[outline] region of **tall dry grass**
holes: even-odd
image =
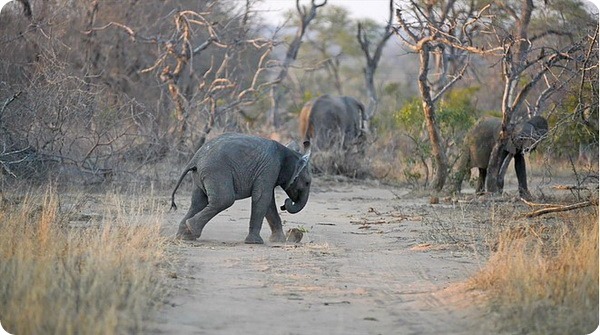
[[[366,139],[361,137],[352,141],[345,141],[344,134],[329,134],[329,138],[321,140],[321,145],[318,141],[313,147],[313,153],[311,157],[311,165],[315,173],[329,175],[341,175],[351,178],[364,179],[372,176],[369,158],[365,154]]]
[[[164,294],[160,281],[160,265],[167,260],[165,239],[160,236],[160,215],[152,214],[152,201],[135,201],[119,195],[100,196],[99,203],[102,213],[96,221],[73,225],[71,221],[75,212],[63,208],[76,208],[60,202],[56,192],[50,189],[43,193],[26,195],[19,203],[0,208],[0,312],[0,320],[4,328],[12,334],[100,334],[139,333],[143,331],[143,321],[149,310]]]
[[[586,212],[582,211],[562,215],[561,222],[554,226],[540,224],[518,229],[510,229],[500,235],[498,248],[484,268],[471,279],[472,288],[487,291],[491,310],[499,316],[497,327],[499,331],[517,334],[589,334],[598,326],[599,287],[598,208]]]

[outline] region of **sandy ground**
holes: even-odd
[[[309,204],[298,214],[281,213],[287,229],[297,227],[308,230],[300,243],[275,244],[267,242],[270,232],[266,220],[261,233],[266,245],[247,245],[242,242],[247,234],[250,211],[249,199],[236,202],[233,207],[215,217],[205,228],[201,238],[193,242],[174,242],[173,246],[182,258],[175,275],[169,281],[173,288],[163,307],[147,329],[152,334],[443,334],[474,334],[482,319],[478,310],[471,306],[469,295],[456,288],[484,262],[467,249],[433,243],[426,238],[432,228],[423,219],[434,212],[441,216],[440,208],[453,205],[430,205],[428,197],[406,197],[407,190],[376,184],[317,179],[313,183]],[[189,194],[178,194],[180,210],[166,214],[165,233],[174,236],[178,224],[189,206]],[[283,203],[286,195],[280,190],[276,190],[277,204]]]

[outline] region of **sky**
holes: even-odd
[[[369,18],[381,23],[385,23],[389,16],[389,0],[327,0],[327,6],[334,5],[348,9],[354,19]],[[255,5],[256,9],[261,11],[262,15],[271,22],[276,23],[281,23],[284,19],[283,14],[286,10],[295,8],[296,0],[263,0]],[[300,0],[301,5],[310,5],[311,0]],[[323,0],[316,0],[317,4]]]
[[[389,0],[328,0],[326,4],[347,8],[351,14],[353,18],[357,19],[364,18],[369,18],[382,23],[387,21],[389,14]],[[296,0],[261,0],[256,5],[256,9],[261,11],[262,15],[270,22],[276,23],[282,23],[284,18],[283,13],[288,9],[295,8]],[[0,0],[0,10],[4,5],[11,0]],[[301,4],[309,5],[312,0],[301,0]],[[600,0],[591,0],[592,3],[598,6]],[[322,0],[315,0],[318,2],[322,2]]]
[[[389,0],[328,0],[326,5],[334,5],[346,8],[350,11],[352,17],[356,19],[365,18],[369,18],[384,24],[387,20],[389,16]],[[267,19],[275,24],[282,23],[284,19],[283,14],[285,10],[295,8],[296,0],[262,0],[255,5],[257,10],[265,10],[262,14]],[[594,4],[597,11],[600,4],[600,0],[583,0],[582,1]],[[304,5],[310,5],[311,0],[301,0],[300,3]],[[408,1],[406,0],[395,0],[395,2]],[[317,4],[324,0],[316,0]]]
[[[379,22],[386,22],[389,14],[388,8],[389,6],[389,0],[328,0],[326,4],[339,6],[347,8],[350,12],[353,18],[370,18]],[[256,4],[256,9],[263,11],[262,14],[270,21],[274,23],[282,23],[284,18],[283,13],[288,9],[295,8],[296,0],[263,0]],[[0,0],[0,9],[9,2],[11,0]],[[306,5],[310,4],[311,0],[301,0],[301,4]],[[317,0],[318,4],[323,0]]]

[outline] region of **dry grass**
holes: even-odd
[[[160,236],[161,215],[144,213],[159,213],[152,201],[129,201],[125,196],[111,195],[98,197],[105,212],[86,223],[74,225],[72,220],[78,206],[61,203],[56,192],[51,189],[44,193],[26,196],[15,203],[0,209],[0,312],[2,324],[7,331],[14,334],[98,334],[139,333],[143,330],[142,323],[149,310],[164,294],[160,281],[159,266],[167,260],[165,239]],[[64,207],[72,208],[65,212]]]
[[[313,171],[319,174],[332,175],[342,175],[351,178],[364,179],[372,176],[369,165],[369,160],[365,158],[365,153],[364,149],[365,143],[358,140],[346,147],[341,143],[344,143],[344,139],[333,136],[331,140],[332,144],[321,148],[315,146],[313,154],[311,157],[311,164],[313,167]]]
[[[496,251],[485,266],[471,281],[472,288],[483,290],[488,293],[491,310],[499,315],[498,331],[519,334],[586,334],[592,332],[598,325],[599,264],[598,253],[598,208],[592,210],[575,212],[562,215],[559,223],[553,226],[542,223],[516,229],[509,229],[500,235]]]

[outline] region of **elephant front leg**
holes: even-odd
[[[505,174],[511,161],[513,157],[516,157],[514,155],[505,151],[504,150],[502,157],[502,163],[499,170],[497,178],[497,188],[500,193],[502,193],[504,188],[504,180]],[[515,167],[517,163],[515,158]]]
[[[527,179],[526,166],[525,159],[522,153],[518,153],[514,156],[515,160],[515,169],[518,181],[518,185],[519,193],[520,197],[526,200],[532,200],[533,198],[531,194],[528,190]]]
[[[272,192],[268,193],[259,191],[253,191],[252,198],[252,204],[250,222],[249,229],[249,233],[245,239],[245,243],[250,244],[263,244],[264,242],[260,235],[260,231],[262,227],[262,224],[267,212],[270,205],[274,198]]]
[[[277,242],[282,243],[286,241],[285,233],[284,235],[283,230],[281,219],[279,215],[274,195],[273,197],[266,214],[266,218],[270,226],[271,230],[271,235],[269,239],[272,242]]]

